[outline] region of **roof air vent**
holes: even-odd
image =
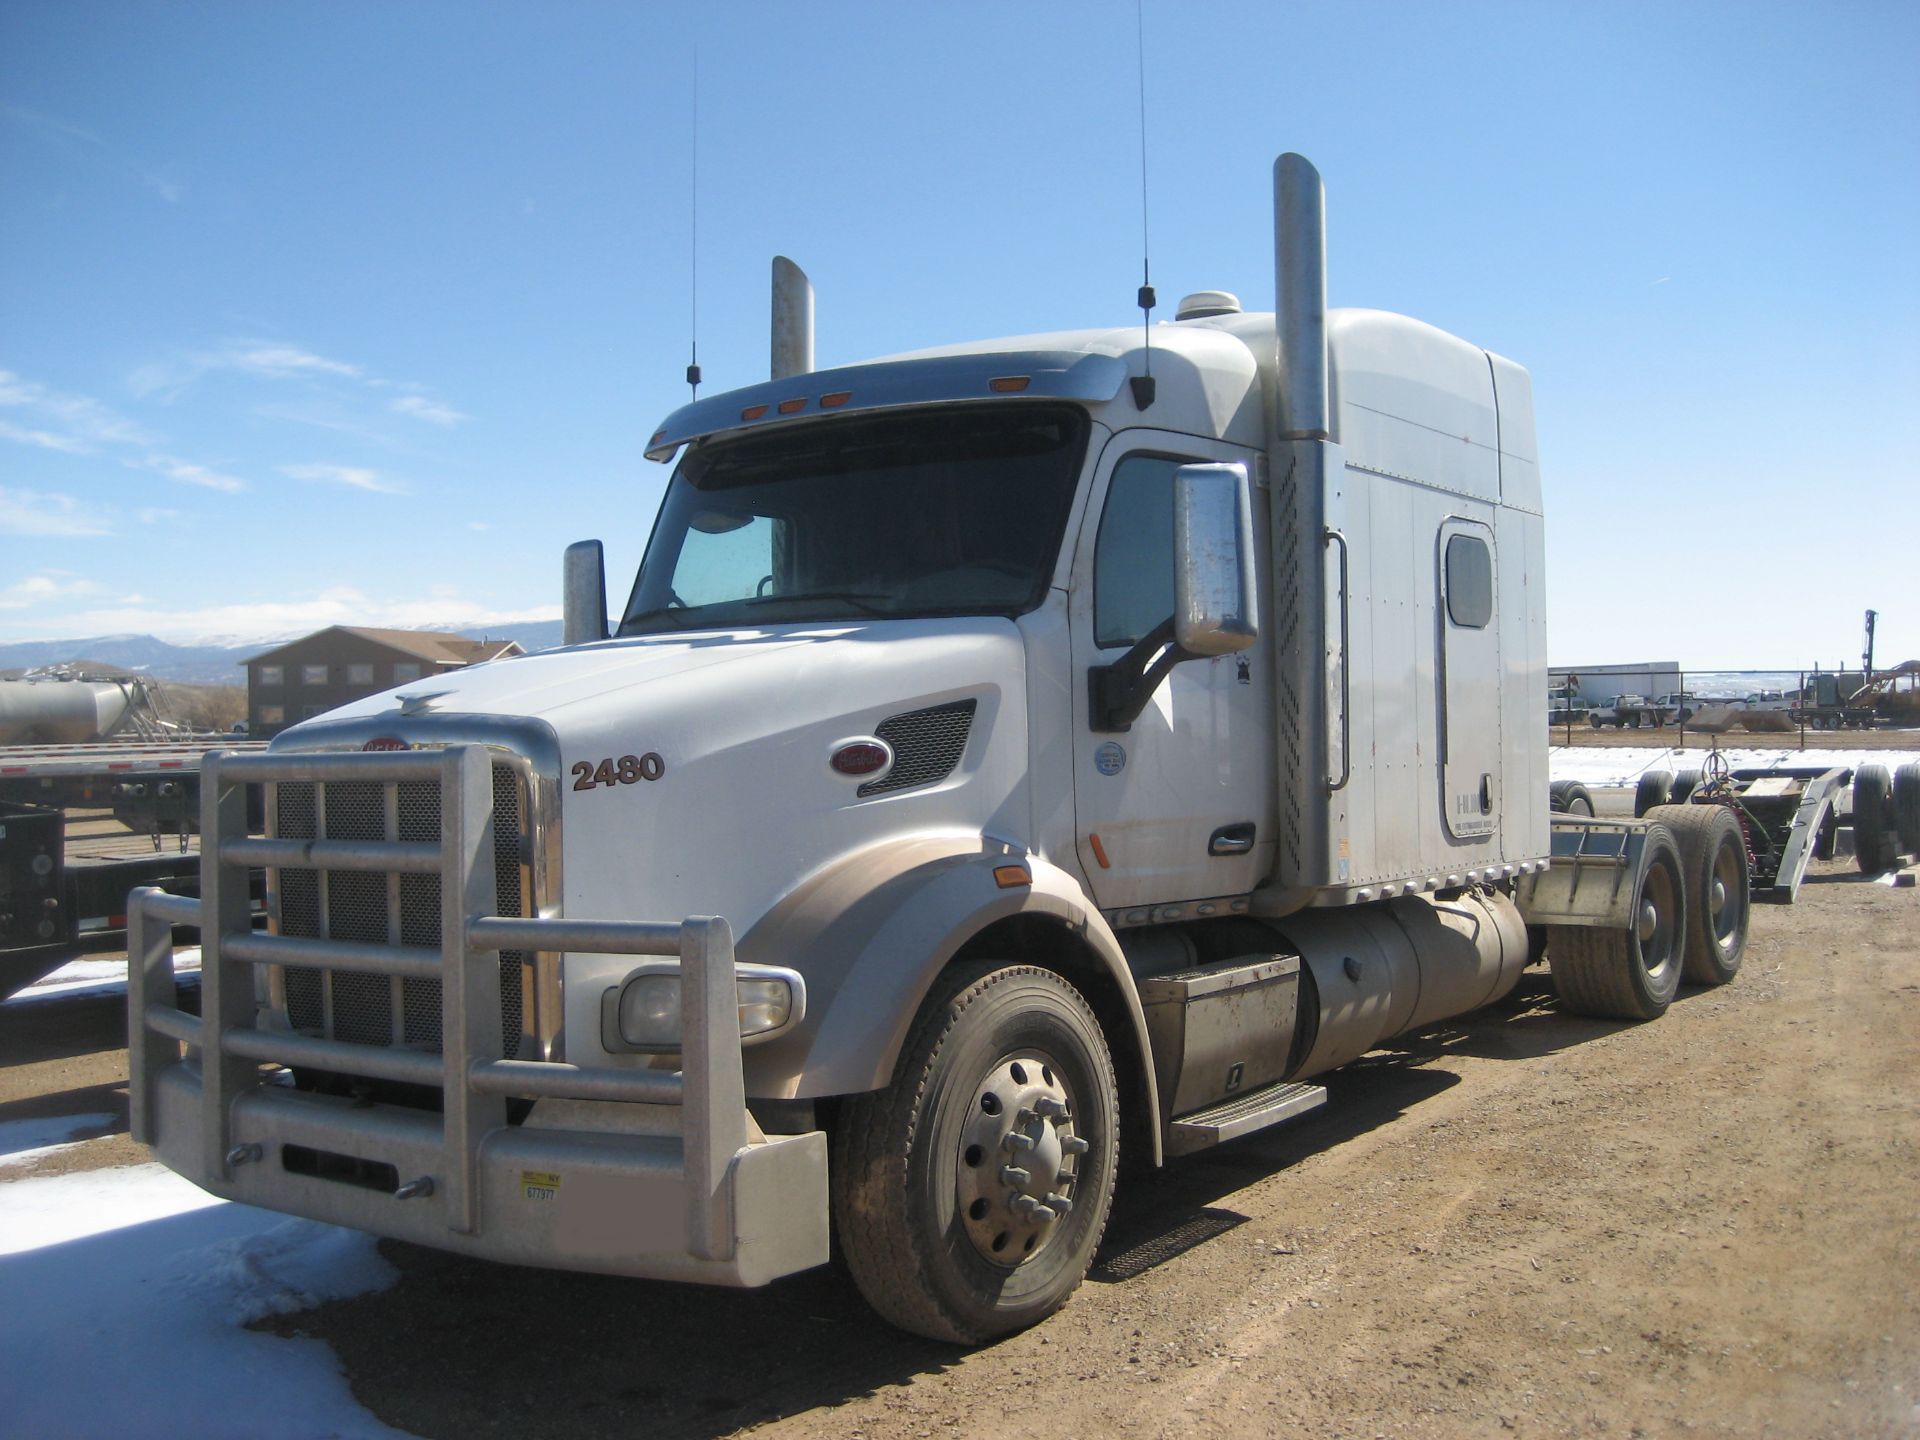
[[[1242,308],[1237,296],[1229,292],[1219,291],[1201,291],[1185,296],[1179,303],[1175,319],[1179,321],[1240,313]]]

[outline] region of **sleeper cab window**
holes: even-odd
[[[1134,645],[1172,616],[1174,607],[1173,480],[1178,467],[1193,461],[1159,456],[1135,455],[1121,460],[1111,476],[1096,542],[1094,572],[1094,624],[1096,644],[1102,648]]]
[[[1475,535],[1455,534],[1448,539],[1445,551],[1446,599],[1449,618],[1455,625],[1467,628],[1483,628],[1490,622],[1493,608],[1491,552],[1486,543]]]

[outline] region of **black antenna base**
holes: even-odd
[[[1152,406],[1156,397],[1156,381],[1152,375],[1130,376],[1129,383],[1134,401],[1137,409],[1144,411]]]
[[[1144,311],[1151,311],[1157,305],[1157,299],[1154,287],[1150,284],[1141,286],[1138,292],[1138,306]]]
[[[696,387],[702,382],[701,367],[697,364],[691,364],[687,367],[686,376],[687,383],[692,387]]]

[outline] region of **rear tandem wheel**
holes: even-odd
[[[1680,851],[1671,830],[1657,822],[1646,832],[1644,866],[1630,912],[1635,923],[1627,929],[1581,926],[1549,926],[1548,957],[1562,1008],[1577,1015],[1647,1021],[1663,1015],[1678,990],[1682,974],[1687,930],[1686,889]]]

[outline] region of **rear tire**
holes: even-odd
[[[1743,832],[1733,812],[1725,804],[1666,805],[1648,815],[1672,830],[1680,852],[1687,914],[1682,978],[1696,985],[1722,985],[1733,979],[1740,967],[1748,936],[1751,900],[1750,864]]]
[[[1673,775],[1665,770],[1650,770],[1642,773],[1636,785],[1634,804],[1634,814],[1636,818],[1642,817],[1652,808],[1669,803],[1673,787]]]
[[[1893,772],[1891,790],[1897,832],[1900,849],[1907,856],[1920,859],[1920,761],[1901,766]]]
[[[1852,789],[1852,815],[1856,857],[1861,873],[1872,875],[1891,869],[1896,859],[1889,835],[1894,819],[1889,794],[1890,780],[1884,765],[1865,765],[1856,769]]]
[[[1681,804],[1688,801],[1699,784],[1702,772],[1697,767],[1687,767],[1676,772],[1673,778],[1670,803]]]
[[[1037,1323],[1061,1307],[1084,1278],[1107,1222],[1116,1174],[1119,1111],[1114,1070],[1100,1027],[1082,996],[1058,974],[1034,967],[988,962],[952,970],[930,996],[904,1045],[892,1086],[844,1102],[834,1129],[830,1184],[836,1229],[855,1283],[880,1316],[908,1331],[953,1344],[978,1344]]]
[[[1570,780],[1551,782],[1550,789],[1550,810],[1554,812],[1576,814],[1591,817],[1596,813],[1590,792],[1582,782]]]
[[[1643,872],[1629,912],[1638,922],[1629,930],[1581,926],[1551,926],[1548,949],[1553,977],[1562,1008],[1577,1015],[1644,1021],[1656,1019],[1665,1012],[1678,990],[1683,968],[1687,917],[1681,856],[1671,831],[1657,823],[1646,834]]]

